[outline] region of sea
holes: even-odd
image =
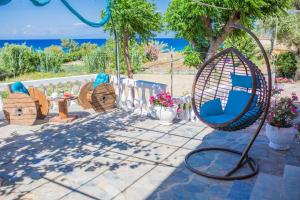
[[[14,44],[26,44],[27,46],[31,46],[33,49],[38,50],[43,50],[48,47],[52,45],[60,45],[62,40],[58,39],[31,39],[25,40],[27,39],[23,39],[21,40],[0,40],[0,48],[2,48],[3,47],[5,43]],[[173,38],[155,38],[154,40],[161,42],[162,42],[168,45],[168,49],[173,49],[173,51],[182,51],[188,43],[187,41],[183,39]],[[80,44],[90,42],[88,43],[98,44],[96,45],[101,46],[106,43],[106,39],[74,39],[80,46]]]

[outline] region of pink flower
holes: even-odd
[[[291,95],[292,95],[292,100],[294,101],[298,101],[298,95],[297,97],[296,93],[293,92]]]
[[[295,107],[291,107],[291,109],[290,109],[292,113],[296,114],[297,112],[297,108]]]
[[[170,101],[168,104],[168,107],[172,107],[173,105]]]

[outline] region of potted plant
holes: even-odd
[[[150,97],[150,103],[153,107],[155,112],[156,117],[160,120],[159,123],[163,125],[169,125],[173,124],[173,120],[174,120],[177,114],[177,108],[175,105],[175,101],[171,96],[170,94],[166,92],[163,92],[156,95]]]
[[[276,150],[288,150],[292,141],[294,140],[297,131],[294,126],[293,120],[298,116],[297,108],[294,104],[294,101],[297,101],[298,97],[293,93],[291,98],[289,97],[274,98],[271,103],[270,109],[267,117],[266,134],[269,140],[269,146]]]

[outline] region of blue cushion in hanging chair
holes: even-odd
[[[109,83],[109,75],[104,73],[99,73],[96,78],[93,84],[93,88],[95,89],[98,85],[100,85],[104,83]]]
[[[236,91],[232,90],[229,94],[227,103],[226,105],[223,113],[215,115],[205,116],[201,115],[200,111],[200,116],[206,121],[209,123],[214,124],[221,124],[226,123],[236,118],[239,114],[243,112],[247,105],[251,97],[251,94],[243,91]],[[254,99],[248,112],[247,112],[235,123],[239,123],[241,121],[245,121],[253,116],[260,112],[260,108],[256,106],[257,100],[257,96],[255,95]]]
[[[221,101],[219,98],[207,102],[201,106],[199,113],[202,119],[211,124],[223,124],[229,122],[239,116],[243,112],[247,105],[251,97],[251,94],[247,92],[238,90],[231,90],[229,93],[227,103],[223,112],[221,105]],[[262,110],[256,105],[259,96],[255,95],[250,107],[248,111],[237,121],[229,126],[234,126],[241,123],[249,121],[254,116]],[[246,76],[238,75],[231,73],[232,85],[233,87],[252,88],[252,76]],[[204,111],[201,110],[204,109]]]
[[[204,117],[212,116],[217,115],[223,114],[223,111],[220,98],[218,98],[207,102],[203,104],[200,110],[200,115]]]
[[[27,89],[23,84],[22,82],[16,82],[14,83],[13,83],[10,87],[12,93],[16,93],[19,92],[29,95],[29,91]]]

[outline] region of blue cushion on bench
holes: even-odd
[[[13,83],[10,87],[12,93],[16,93],[19,92],[24,93],[29,95],[29,91],[27,89],[23,84],[22,82],[17,82]]]
[[[95,89],[98,85],[100,85],[104,83],[109,83],[109,75],[104,73],[99,73],[96,78],[93,84],[93,88]]]
[[[223,114],[223,111],[220,98],[216,98],[218,99],[211,100],[207,102],[206,102],[201,106],[200,111],[200,116],[203,117],[217,115]]]

